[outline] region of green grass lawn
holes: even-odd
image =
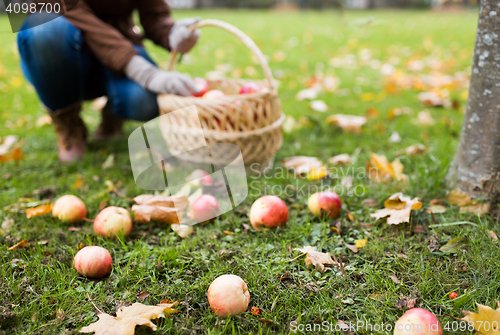
[[[413,212],[410,225],[390,226],[369,216],[376,209],[363,206],[363,199],[376,198],[380,209],[385,199],[397,191],[422,199],[425,209],[431,200],[444,198],[449,188],[444,179],[458,143],[465,102],[464,89],[450,91],[451,98],[458,101],[460,108],[429,108],[436,124],[428,126],[414,125],[418,112],[425,109],[417,98],[418,91],[410,89],[383,96],[384,84],[380,71],[357,63],[360,56],[370,50],[372,59],[391,64],[405,72],[407,60],[428,57],[446,62],[445,74],[467,71],[471,63],[477,20],[476,11],[453,13],[405,11],[346,12],[344,16],[332,11],[294,13],[220,10],[196,12],[177,12],[176,17],[197,15],[230,22],[249,34],[269,58],[271,68],[279,81],[283,112],[296,118],[308,116],[309,124],[284,135],[284,143],[275,160],[277,168],[283,158],[298,155],[316,156],[324,161],[336,154],[349,153],[353,159],[352,169],[364,168],[371,152],[386,155],[392,162],[397,151],[420,142],[429,148],[425,154],[412,157],[399,155],[409,182],[376,183],[354,175],[353,184],[359,192],[342,193],[343,207],[354,215],[353,223],[344,212],[340,218],[340,236],[328,229],[336,220],[321,220],[310,215],[306,206],[307,195],[300,191],[283,197],[291,210],[287,227],[265,232],[246,230],[248,209],[259,194],[272,192],[289,184],[295,187],[316,185],[321,182],[286,178],[249,178],[251,187],[248,199],[234,211],[218,217],[213,223],[196,226],[194,235],[182,240],[167,226],[159,224],[136,224],[130,237],[114,241],[96,237],[89,222],[72,225],[82,229],[74,231],[50,215],[27,218],[23,212],[13,213],[3,208],[23,197],[40,198],[30,193],[42,187],[56,186],[54,197],[73,193],[85,201],[90,220],[98,214],[99,204],[106,199],[107,205],[129,208],[133,197],[144,192],[135,185],[130,167],[126,138],[140,123],[127,122],[125,137],[106,143],[89,142],[89,151],[82,162],[67,164],[58,163],[54,132],[51,126],[36,127],[36,121],[44,112],[32,87],[21,78],[14,34],[0,33],[0,136],[17,134],[25,144],[22,148],[25,155],[19,162],[0,163],[0,223],[12,218],[15,224],[0,231],[0,334],[70,334],[97,320],[95,309],[85,296],[88,292],[99,309],[112,314],[121,306],[139,301],[138,293],[149,292],[143,303],[154,305],[162,299],[180,300],[179,313],[158,322],[158,334],[175,333],[284,333],[289,331],[291,322],[299,318],[300,325],[342,321],[393,325],[405,310],[395,306],[402,299],[416,299],[415,306],[434,311],[443,326],[462,316],[461,310],[475,310],[476,303],[495,306],[500,286],[499,247],[489,238],[488,229],[500,234],[497,217],[458,213],[458,207],[448,206],[447,213],[431,215],[421,210]],[[262,75],[249,52],[229,35],[212,28],[205,28],[199,45],[177,70],[200,76],[231,63],[229,74]],[[227,319],[220,319],[209,309],[206,292],[214,278],[226,273],[237,274],[247,282],[251,296],[249,312]],[[74,271],[72,260],[80,244],[105,246],[111,253],[114,260],[111,276],[102,280],[87,280]],[[340,89],[333,93],[323,93],[318,97],[330,106],[326,113],[312,112],[307,101],[296,101],[295,95],[316,71],[340,77]],[[309,245],[341,257],[345,266],[345,275],[335,269],[321,273],[305,266],[303,258],[292,260],[300,254],[293,248]],[[345,133],[323,121],[327,116],[338,113],[364,116],[368,107],[378,109],[378,116],[370,118],[360,134]],[[167,52],[147,42],[147,48],[162,67],[169,61]],[[89,103],[82,114],[92,132],[100,119]],[[452,252],[442,253],[438,248],[457,236],[466,241]],[[23,239],[49,242],[13,251],[7,249]],[[330,58],[355,59],[356,66],[331,67]],[[113,192],[104,194],[106,179],[117,183],[126,200]],[[389,120],[387,115],[393,107],[408,107],[412,112]],[[345,245],[368,237],[367,245],[354,254]],[[105,170],[101,166],[110,154],[115,154],[115,166]],[[390,143],[389,136],[396,130],[402,137],[401,143]],[[250,313],[250,306],[260,307],[261,313],[257,318]],[[414,233],[411,228],[423,224],[427,233]],[[85,185],[77,189],[73,186],[80,174]],[[341,181],[334,178],[323,182],[335,187]],[[0,28],[8,27],[7,17],[0,17]],[[151,330],[138,328],[136,333],[151,334]],[[450,300],[447,293],[458,292],[458,298]],[[445,227],[441,224],[469,222]],[[358,333],[385,333],[362,330]],[[447,335],[461,331],[445,331]]]

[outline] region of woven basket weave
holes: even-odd
[[[267,61],[257,45],[245,34],[237,28],[227,23],[216,20],[203,20],[194,25],[191,29],[207,26],[213,26],[221,28],[233,34],[250,49],[262,67],[266,80],[253,81],[262,88],[258,93],[244,94],[238,94],[239,90],[248,80],[233,79],[207,80],[210,89],[221,89],[227,96],[217,99],[211,99],[192,97],[184,97],[168,94],[157,96],[161,115],[194,105],[196,107],[205,139],[210,149],[215,150],[221,146],[210,146],[210,143],[228,143],[237,145],[240,149],[246,166],[256,170],[264,170],[271,162],[282,143],[282,123],[284,119],[281,109],[276,85]],[[162,125],[162,132],[172,154],[184,160],[199,163],[211,163],[198,155],[192,155],[187,151],[200,141],[200,136],[191,128],[196,127],[194,122],[191,126],[186,120]],[[172,57],[170,63],[170,71],[174,66],[176,53],[172,51]],[[212,156],[223,157],[225,153],[221,152],[216,153],[212,152]],[[227,152],[228,160],[234,157],[234,153]]]

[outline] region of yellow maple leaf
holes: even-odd
[[[494,310],[488,306],[477,304],[478,308],[478,313],[469,312],[462,320],[473,324],[475,330],[479,332],[483,335],[500,335],[500,308],[495,310]]]
[[[370,179],[373,179],[378,182],[386,182],[392,179],[399,180],[406,180],[406,178],[403,174],[404,167],[398,158],[391,163],[386,156],[374,153],[370,153],[370,162],[368,162],[368,170]]]
[[[170,314],[178,311],[174,309],[175,303],[171,304],[162,304],[158,306],[147,306],[140,303],[135,303],[128,307],[123,307],[118,310],[116,318],[111,316],[111,315],[104,313],[98,315],[99,320],[83,328],[78,332],[85,333],[95,332],[95,335],[134,335],[136,326],[144,325],[155,331],[157,326],[149,320],[165,317],[165,313]]]
[[[370,216],[379,219],[386,217],[388,217],[387,222],[389,224],[398,224],[404,222],[409,222],[411,210],[417,210],[422,208],[422,203],[418,201],[418,197],[411,199],[411,197],[403,195],[400,191],[399,193],[394,194],[386,200],[384,204],[385,208],[383,209],[379,209],[376,213],[370,214]]]

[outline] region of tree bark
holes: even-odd
[[[469,93],[459,146],[448,174],[448,180],[452,186],[466,192],[472,197],[491,197],[498,202],[500,198],[500,0],[480,0],[479,19],[473,61]]]

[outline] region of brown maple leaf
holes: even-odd
[[[322,274],[325,270],[325,264],[330,265],[338,266],[338,263],[334,262],[331,257],[330,253],[324,253],[316,251],[314,247],[310,246],[306,246],[302,248],[296,248],[293,250],[297,250],[307,255],[305,261],[306,267],[309,267],[310,265],[314,265],[316,270]]]
[[[177,312],[173,307],[175,307],[177,303],[167,304],[163,304],[156,306],[147,306],[140,303],[135,303],[128,307],[121,307],[117,312],[117,316],[115,317],[105,313],[98,314],[99,320],[83,328],[78,332],[85,333],[89,333],[93,332],[97,335],[134,335],[136,326],[144,325],[155,331],[157,326],[150,321],[153,319],[157,319],[161,317],[165,317],[165,313],[170,314]]]

